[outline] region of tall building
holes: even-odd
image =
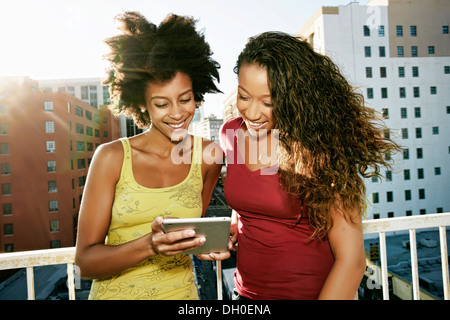
[[[367,218],[382,218],[444,212],[450,211],[450,89],[450,0],[371,0],[365,6],[355,2],[335,7],[323,7],[296,33],[309,41],[316,51],[331,57],[346,77],[364,96],[367,105],[381,113],[385,123],[392,131],[391,135],[403,148],[403,154],[393,155],[394,165],[392,170],[383,172],[386,177],[382,182],[375,179],[365,179],[369,203]]]
[[[1,190],[0,197],[0,252],[6,252],[74,246],[78,212],[88,168],[94,152],[100,144],[120,138],[119,121],[112,115],[105,105],[95,107],[67,93],[59,92],[46,92],[39,90],[38,82],[28,78],[0,79],[0,164],[1,168],[0,179]]]
[[[78,98],[84,102],[98,109],[102,105],[109,105],[110,103],[109,86],[103,85],[103,78],[75,78],[73,79],[55,79],[39,80],[39,89],[45,92],[66,92]],[[119,119],[120,123],[121,137],[130,137],[143,132],[143,130],[138,128],[131,117],[127,117],[120,114]]]
[[[219,139],[219,129],[223,123],[223,119],[217,119],[216,116],[209,116],[211,117],[202,118],[198,121],[191,123],[190,127],[192,131],[191,131],[193,135],[200,136],[202,137],[218,143]]]

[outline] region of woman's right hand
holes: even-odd
[[[152,224],[151,243],[152,248],[155,254],[160,254],[166,256],[170,256],[179,254],[185,251],[194,249],[202,245],[206,240],[204,237],[195,237],[195,230],[188,230],[176,231],[165,233],[162,226],[163,221],[163,217],[159,217],[154,220]]]

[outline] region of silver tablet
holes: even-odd
[[[177,231],[189,229],[195,230],[197,238],[201,236],[206,238],[205,243],[196,249],[185,251],[184,254],[197,254],[215,252],[223,252],[228,251],[227,245],[230,234],[231,217],[205,217],[203,218],[175,219],[165,219],[163,222],[163,228],[165,232],[173,231]]]

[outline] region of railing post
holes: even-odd
[[[387,256],[386,239],[385,232],[379,232],[380,244],[380,251],[381,269],[382,289],[383,295],[383,299],[385,300],[389,300],[389,290],[388,275],[387,260]]]
[[[26,270],[27,280],[27,284],[28,300],[35,300],[35,295],[34,276],[33,267],[27,267]]]
[[[74,270],[73,265],[72,263],[68,263],[67,266],[67,283],[69,295],[69,300],[75,300],[75,295],[74,276]]]
[[[216,261],[216,269],[217,287],[217,300],[223,300],[222,287],[222,272],[221,261]]]
[[[418,273],[417,249],[416,240],[416,233],[415,229],[411,229],[409,230],[410,242],[410,251],[411,259],[412,279],[412,283],[413,299],[416,300],[420,300],[419,278]]]
[[[447,246],[446,231],[446,227],[444,226],[440,226],[439,228],[440,240],[441,258],[442,276],[443,280],[444,298],[446,300],[450,300],[449,272],[448,255]]]

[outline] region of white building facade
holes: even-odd
[[[383,181],[366,179],[368,206],[367,219],[445,212],[450,211],[450,37],[448,28],[450,24],[450,0],[372,0],[365,6],[353,1],[346,6],[323,7],[296,33],[311,43],[315,50],[332,58],[349,81],[364,96],[366,105],[382,114],[386,125],[391,131],[390,136],[402,146],[404,152],[393,156],[394,163],[391,171],[385,171]]]

